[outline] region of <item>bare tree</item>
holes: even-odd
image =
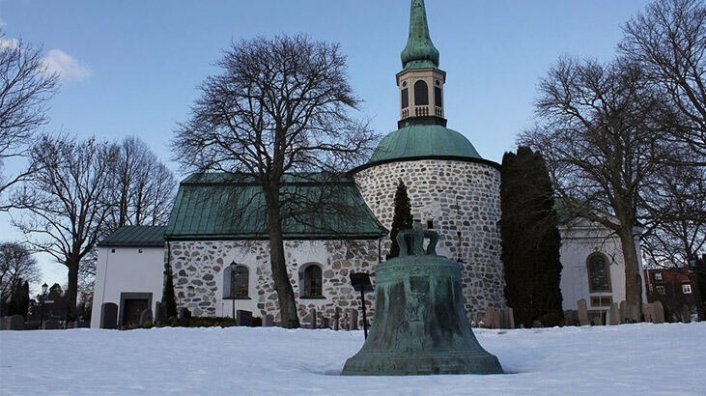
[[[346,77],[346,62],[337,45],[314,41],[304,36],[263,38],[234,43],[218,64],[223,70],[222,74],[208,78],[201,87],[202,94],[193,107],[190,121],[180,126],[172,143],[177,158],[186,169],[198,172],[215,171],[227,173],[241,179],[244,174],[255,181],[262,191],[274,285],[278,298],[282,326],[298,328],[299,322],[295,300],[286,265],[283,238],[283,221],[307,210],[326,207],[324,197],[318,196],[318,204],[302,201],[307,194],[283,188],[286,178],[293,175],[304,180],[311,176],[324,184],[328,176],[347,169],[351,165],[366,159],[377,138],[364,124],[354,120],[348,111],[356,109],[359,101],[354,95]]]
[[[108,191],[110,173],[117,154],[113,146],[106,143],[99,143],[92,139],[83,141],[61,137],[43,136],[31,151],[31,160],[39,165],[39,169],[13,198],[15,207],[24,211],[24,216],[13,223],[25,233],[34,237],[29,242],[33,249],[47,253],[68,268],[68,287],[66,292],[70,317],[76,319],[76,304],[80,266],[83,259],[91,252],[97,241],[110,209],[106,202],[105,196]]]
[[[11,176],[4,175],[4,163],[9,159],[25,156],[30,145],[29,141],[35,129],[46,122],[46,102],[55,93],[58,82],[58,75],[48,73],[43,64],[39,50],[19,40],[5,38],[4,32],[0,29],[0,198],[12,186],[24,179],[36,169],[32,166]],[[9,204],[0,202],[0,210],[9,210]]]
[[[640,68],[633,64],[612,63],[604,66],[594,61],[579,61],[563,58],[540,83],[540,98],[536,105],[539,121],[537,126],[520,137],[520,143],[543,152],[557,191],[566,205],[575,213],[603,225],[618,235],[622,246],[626,277],[626,303],[637,307],[641,301],[641,282],[636,245],[635,227],[638,223],[639,212],[646,180],[659,169],[659,158],[668,152],[668,148],[655,143],[659,130],[659,121],[669,109],[646,85]]]
[[[663,166],[646,187],[644,197],[647,214],[645,220],[646,232],[643,239],[643,249],[657,265],[683,267],[706,250],[706,168],[677,165]],[[685,152],[683,155],[678,155],[679,161],[666,161],[670,163],[685,162],[693,162]]]
[[[36,260],[25,246],[19,243],[11,242],[0,243],[0,293],[3,297],[7,295],[12,284],[19,279],[32,283],[39,282],[40,278],[40,274]]]
[[[670,130],[672,138],[689,145],[697,155],[692,158],[692,165],[706,166],[706,4],[701,0],[657,0],[650,4],[644,12],[628,22],[624,28],[625,37],[619,46],[621,53],[633,62],[639,63],[646,74],[646,80],[657,86],[662,94],[669,98],[677,110],[675,122]]]
[[[164,225],[168,220],[173,199],[176,182],[173,174],[139,138],[133,137],[127,137],[115,148],[119,152],[111,177],[111,184],[108,204],[113,206],[106,225],[106,232],[111,232],[124,225]]]

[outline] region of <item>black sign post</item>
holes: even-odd
[[[367,339],[368,333],[367,318],[365,300],[365,292],[369,292],[373,291],[373,287],[368,273],[351,273],[350,275],[351,283],[355,291],[359,291],[361,295],[361,302],[363,319],[364,333],[365,338]]]

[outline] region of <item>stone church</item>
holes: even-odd
[[[291,221],[284,225],[286,259],[301,318],[305,318],[314,308],[320,317],[332,318],[337,308],[344,313],[359,307],[358,296],[348,279],[351,272],[369,272],[374,279],[375,266],[385,259],[390,243],[387,235],[392,223],[394,194],[400,179],[407,185],[414,217],[441,235],[437,253],[458,262],[461,269],[466,310],[472,318],[489,306],[505,308],[499,224],[500,216],[500,165],[481,157],[469,140],[460,133],[448,128],[444,114],[446,73],[440,67],[439,52],[431,41],[423,0],[412,0],[408,43],[401,54],[402,70],[396,75],[400,98],[398,129],[384,137],[368,162],[333,181],[344,191],[341,198],[355,207],[354,220],[330,218],[337,232],[327,232],[325,227],[312,227],[306,222]],[[169,223],[166,227],[123,227],[100,243],[93,311],[92,327],[100,327],[101,307],[106,303],[117,304],[117,324],[133,322],[141,310],[154,307],[161,298],[164,265],[172,267],[177,304],[188,309],[196,316],[232,316],[238,310],[247,310],[257,317],[278,316],[277,301],[272,282],[264,215],[244,206],[258,197],[258,186],[247,180],[233,180],[223,174],[192,175],[181,182]],[[291,178],[285,182],[285,188],[302,188],[312,192],[324,187],[320,182]],[[223,200],[231,202],[233,216],[218,209]],[[366,306],[372,310],[374,301],[366,300]]]

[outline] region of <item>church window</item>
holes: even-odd
[[[416,106],[427,105],[429,104],[429,99],[428,86],[426,82],[422,80],[418,80],[414,85],[414,90],[415,104]]]
[[[598,253],[589,256],[587,265],[589,286],[590,292],[611,292],[610,276],[608,263],[604,255]]]
[[[654,274],[654,279],[657,281],[661,281],[663,280],[662,273],[660,272],[658,272]]]
[[[682,284],[682,293],[685,294],[692,294],[692,289],[690,284]]]
[[[401,92],[401,106],[403,109],[409,107],[409,92],[408,88],[404,88]]]
[[[237,299],[247,299],[249,295],[249,268],[243,265],[233,263],[224,269],[224,298]]]
[[[442,91],[440,87],[436,86],[437,87],[434,87],[435,100],[435,104],[437,107],[441,107],[443,106],[442,97]]]
[[[610,296],[595,296],[591,297],[591,306],[596,307],[609,307],[613,304],[612,297]]]
[[[321,267],[313,264],[308,266],[304,269],[303,278],[303,284],[302,297],[307,298],[317,298],[323,296],[322,283],[322,272]]]

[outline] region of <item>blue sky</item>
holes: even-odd
[[[401,68],[399,54],[406,43],[410,0],[118,1],[37,0],[0,0],[0,18],[8,38],[20,38],[43,48],[52,66],[63,73],[61,90],[51,102],[50,123],[43,128],[47,131],[63,130],[81,136],[115,139],[137,134],[178,174],[167,145],[178,122],[187,120],[189,108],[198,94],[196,87],[209,75],[219,71],[213,65],[233,40],[280,34],[306,33],[315,39],[339,42],[348,59],[350,82],[364,103],[360,115],[371,119],[373,128],[382,134],[396,129],[398,98],[395,75]],[[441,68],[448,72],[445,95],[448,126],[466,135],[483,157],[499,162],[504,151],[512,150],[517,134],[532,125],[537,82],[560,56],[591,57],[606,61],[613,58],[623,23],[645,8],[647,0],[493,0],[426,0],[431,36],[441,55]],[[66,282],[61,267],[42,258],[47,283]],[[11,230],[7,215],[0,216],[3,239],[18,239],[22,236]]]

